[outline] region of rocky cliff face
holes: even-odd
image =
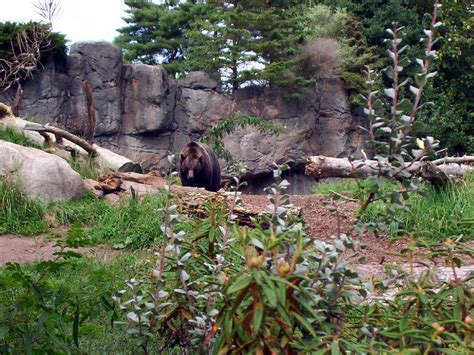
[[[352,115],[348,107],[347,96],[338,78],[329,79],[317,85],[316,89],[306,90],[304,99],[286,99],[278,89],[250,87],[240,90],[233,96],[220,92],[217,83],[204,73],[192,72],[184,80],[174,81],[162,67],[137,64],[122,64],[120,49],[107,42],[80,42],[72,45],[65,68],[58,68],[53,64],[24,85],[24,94],[20,110],[21,117],[31,117],[38,122],[56,124],[74,132],[82,132],[87,122],[87,105],[81,86],[85,79],[92,85],[94,102],[97,113],[96,141],[106,147],[142,163],[145,168],[166,168],[168,152],[177,153],[185,143],[202,135],[209,127],[237,110],[263,118],[287,127],[280,136],[261,134],[250,128],[239,130],[233,135],[225,138],[225,145],[237,159],[246,163],[249,168],[249,180],[254,182],[250,188],[259,191],[262,183],[266,184],[271,172],[271,162],[289,162],[293,169],[289,177],[294,184],[292,192],[307,192],[312,183],[311,179],[304,177],[301,171],[307,156],[319,154],[337,157],[346,156],[357,151],[361,147],[362,139],[356,127],[361,124],[360,119]],[[0,94],[0,101],[9,103],[13,95],[12,91]]]

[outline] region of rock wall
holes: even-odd
[[[85,79],[91,83],[97,116],[96,141],[103,146],[140,162],[147,168],[166,168],[168,152],[177,153],[185,143],[202,135],[209,127],[237,110],[263,118],[287,127],[280,136],[261,134],[250,128],[242,129],[225,138],[225,145],[237,159],[246,163],[249,168],[248,180],[252,183],[250,189],[260,191],[262,183],[271,176],[271,162],[289,162],[294,169],[288,178],[296,183],[291,192],[308,192],[313,180],[304,176],[301,171],[307,156],[319,154],[337,157],[346,156],[359,150],[363,140],[357,128],[361,123],[359,118],[351,114],[346,94],[338,77],[329,79],[304,92],[304,99],[288,99],[276,88],[246,87],[233,95],[220,92],[218,83],[202,72],[192,72],[184,79],[177,81],[170,77],[162,67],[139,64],[123,64],[120,50],[108,42],[80,42],[72,45],[65,67],[61,68],[53,64],[24,84],[24,93],[20,111],[21,117],[29,117],[38,122],[55,124],[77,133],[82,133],[87,122],[87,106],[81,86]],[[14,92],[0,93],[0,102],[10,103]]]

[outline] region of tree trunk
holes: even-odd
[[[88,117],[88,121],[86,127],[84,131],[84,139],[92,144],[94,139],[96,128],[96,112],[94,106],[94,102],[92,94],[92,88],[90,82],[86,79],[82,84],[82,89],[84,94],[86,98]]]
[[[423,162],[405,163],[405,166],[395,170],[389,170],[379,166],[378,162],[374,160],[358,160],[350,161],[346,158],[337,158],[321,156],[313,156],[308,158],[305,170],[305,174],[313,177],[317,180],[334,177],[341,178],[362,178],[374,175],[391,176],[399,180],[419,176],[437,186],[443,186],[450,182],[449,176],[459,177],[464,175],[470,171],[474,171],[474,167],[461,163],[467,163],[474,162],[474,156],[454,157],[449,157],[429,162]]]

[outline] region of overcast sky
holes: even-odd
[[[115,30],[121,27],[125,24],[121,18],[125,15],[125,11],[126,7],[123,0],[61,0],[61,11],[59,15],[53,22],[53,30],[65,34],[69,44],[79,41],[98,41],[102,40],[111,41],[119,34]],[[37,0],[1,0],[0,22],[27,22],[31,20],[41,20],[37,13],[33,3],[37,3]]]

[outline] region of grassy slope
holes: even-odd
[[[408,202],[409,210],[400,212],[399,217],[402,224],[390,223],[390,231],[393,236],[405,232],[414,232],[418,235],[439,241],[455,236],[463,235],[468,240],[474,240],[474,224],[466,222],[474,217],[474,174],[471,173],[465,177],[463,181],[443,191],[439,191],[428,185],[426,195],[412,195]],[[342,179],[335,182],[320,184],[315,187],[314,194],[328,194],[332,192],[343,193],[355,198],[361,195],[358,184],[354,180]],[[371,221],[373,211],[383,207],[381,203],[374,203],[361,217],[366,221]]]

